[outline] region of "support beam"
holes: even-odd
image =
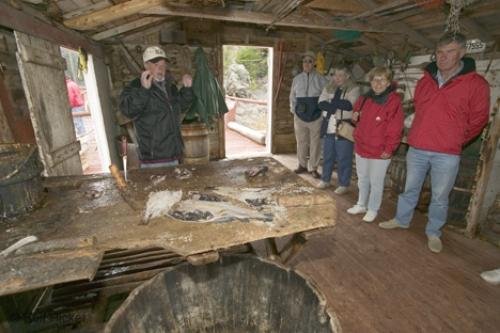
[[[480,158],[481,161],[476,180],[475,190],[470,200],[466,220],[467,218],[467,225],[465,231],[465,236],[472,238],[476,236],[479,225],[485,197],[489,182],[495,166],[495,155],[497,151],[498,144],[500,137],[500,113],[497,112],[490,125],[487,131],[486,139],[482,142]],[[496,107],[497,111],[500,104],[500,100],[498,98]]]
[[[102,58],[104,55],[100,46],[84,36],[76,32],[44,22],[35,17],[15,8],[4,2],[0,2],[0,24],[8,28],[34,36],[53,42],[59,45],[75,49],[81,47],[94,56]]]
[[[257,12],[252,12],[214,8],[205,7],[201,8],[185,7],[175,7],[160,6],[141,11],[142,14],[155,15],[163,15],[180,16],[205,19],[209,19],[242,23],[249,23],[263,25],[270,25],[274,20],[273,14]],[[370,32],[399,33],[396,29],[374,28],[366,24],[358,23],[347,23],[343,21],[335,21],[333,19],[324,19],[317,16],[301,15],[295,12],[284,19],[274,24],[276,26],[300,27],[304,28],[326,30],[336,29],[339,30],[356,30]]]
[[[144,17],[134,21],[118,26],[112,28],[92,35],[92,39],[97,40],[97,41],[101,40],[121,34],[125,32],[133,30],[153,23],[158,22],[165,20],[165,17]]]

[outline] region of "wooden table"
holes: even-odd
[[[285,262],[293,256],[307,239],[308,233],[334,226],[336,218],[334,199],[323,191],[316,189],[272,158],[254,158],[213,162],[203,165],[184,165],[174,168],[147,170],[136,170],[130,173],[125,195],[135,203],[135,209],[124,200],[123,192],[118,190],[114,179],[109,176],[85,176],[52,178],[44,181],[48,192],[42,207],[21,218],[6,221],[0,225],[0,249],[5,248],[24,236],[34,235],[47,244],[56,244],[69,239],[88,239],[92,241],[73,246],[55,247],[42,253],[36,250],[23,254],[14,254],[0,261],[0,295],[4,295],[79,279],[92,279],[105,250],[156,247],[161,247],[186,258],[195,265],[217,260],[219,251],[261,240],[266,240],[270,254],[274,258]],[[196,193],[220,193],[220,189],[238,194],[254,190],[264,190],[270,193],[268,207],[245,207],[263,212],[272,208],[272,221],[251,220],[246,221],[234,220],[223,222],[189,222],[163,216],[151,219],[146,225],[140,224],[150,192],[182,190],[183,197]],[[245,176],[245,171],[264,166],[268,168],[266,173],[251,177]],[[275,239],[290,235],[288,243],[278,250]],[[186,177],[179,177],[179,171],[183,171]]]

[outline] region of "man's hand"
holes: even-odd
[[[146,70],[147,71],[142,72],[141,77],[141,85],[146,89],[150,89],[152,84],[153,76],[150,71]]]
[[[192,79],[191,75],[187,74],[184,74],[182,78],[182,80],[183,86],[188,88],[192,86]]]
[[[391,158],[391,154],[386,152],[383,152],[380,157],[382,159],[387,159]]]
[[[356,111],[355,110],[352,114],[352,121],[353,123],[357,123],[359,120],[360,113]]]

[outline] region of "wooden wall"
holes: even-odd
[[[293,69],[300,70],[301,53],[307,50],[307,43],[302,33],[290,33],[278,36],[272,33],[267,34],[261,29],[255,29],[216,24],[211,21],[200,21],[199,24],[191,20],[189,25],[177,27],[186,33],[187,45],[167,44],[162,45],[170,61],[169,68],[175,79],[179,82],[184,72],[195,74],[192,61],[194,51],[198,45],[203,47],[208,57],[210,66],[222,86],[222,45],[243,45],[274,47],[273,100],[273,110],[271,134],[272,138],[271,153],[292,153],[296,151],[296,147],[293,123],[293,115],[290,111],[289,104],[289,96],[291,83],[293,79]],[[112,82],[112,91],[114,108],[117,112],[119,95],[125,84],[137,76],[142,67],[142,51],[149,45],[160,44],[161,36],[161,29],[154,29],[150,32],[125,38],[123,45],[108,46],[106,51]],[[211,129],[210,138],[210,145],[211,159],[224,158],[224,149],[223,126],[219,123]]]
[[[29,113],[28,105],[25,96],[16,58],[16,44],[13,32],[0,27],[0,143],[9,143],[13,142],[22,143],[35,143],[35,139]]]

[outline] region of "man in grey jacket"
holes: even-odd
[[[290,95],[290,110],[294,115],[294,126],[297,144],[297,156],[299,164],[294,173],[300,174],[309,171],[314,178],[320,178],[320,174],[317,171],[320,159],[320,155],[321,149],[320,145],[321,111],[318,107],[318,99],[323,89],[327,82],[326,78],[315,71],[314,67],[315,57],[314,53],[309,51],[305,53],[302,59],[303,72],[297,75],[293,80]],[[309,163],[307,163],[307,156],[309,156]]]
[[[142,73],[140,78],[134,80],[124,88],[120,98],[120,110],[126,116],[133,119],[139,146],[139,158],[141,162],[141,168],[164,167],[178,164],[183,152],[183,142],[180,129],[181,112],[188,108],[194,97],[192,87],[192,77],[186,74],[182,79],[184,87],[178,91],[174,82],[166,76],[167,64],[167,59],[164,51],[159,46],[150,46],[143,52],[143,60],[145,69]]]

